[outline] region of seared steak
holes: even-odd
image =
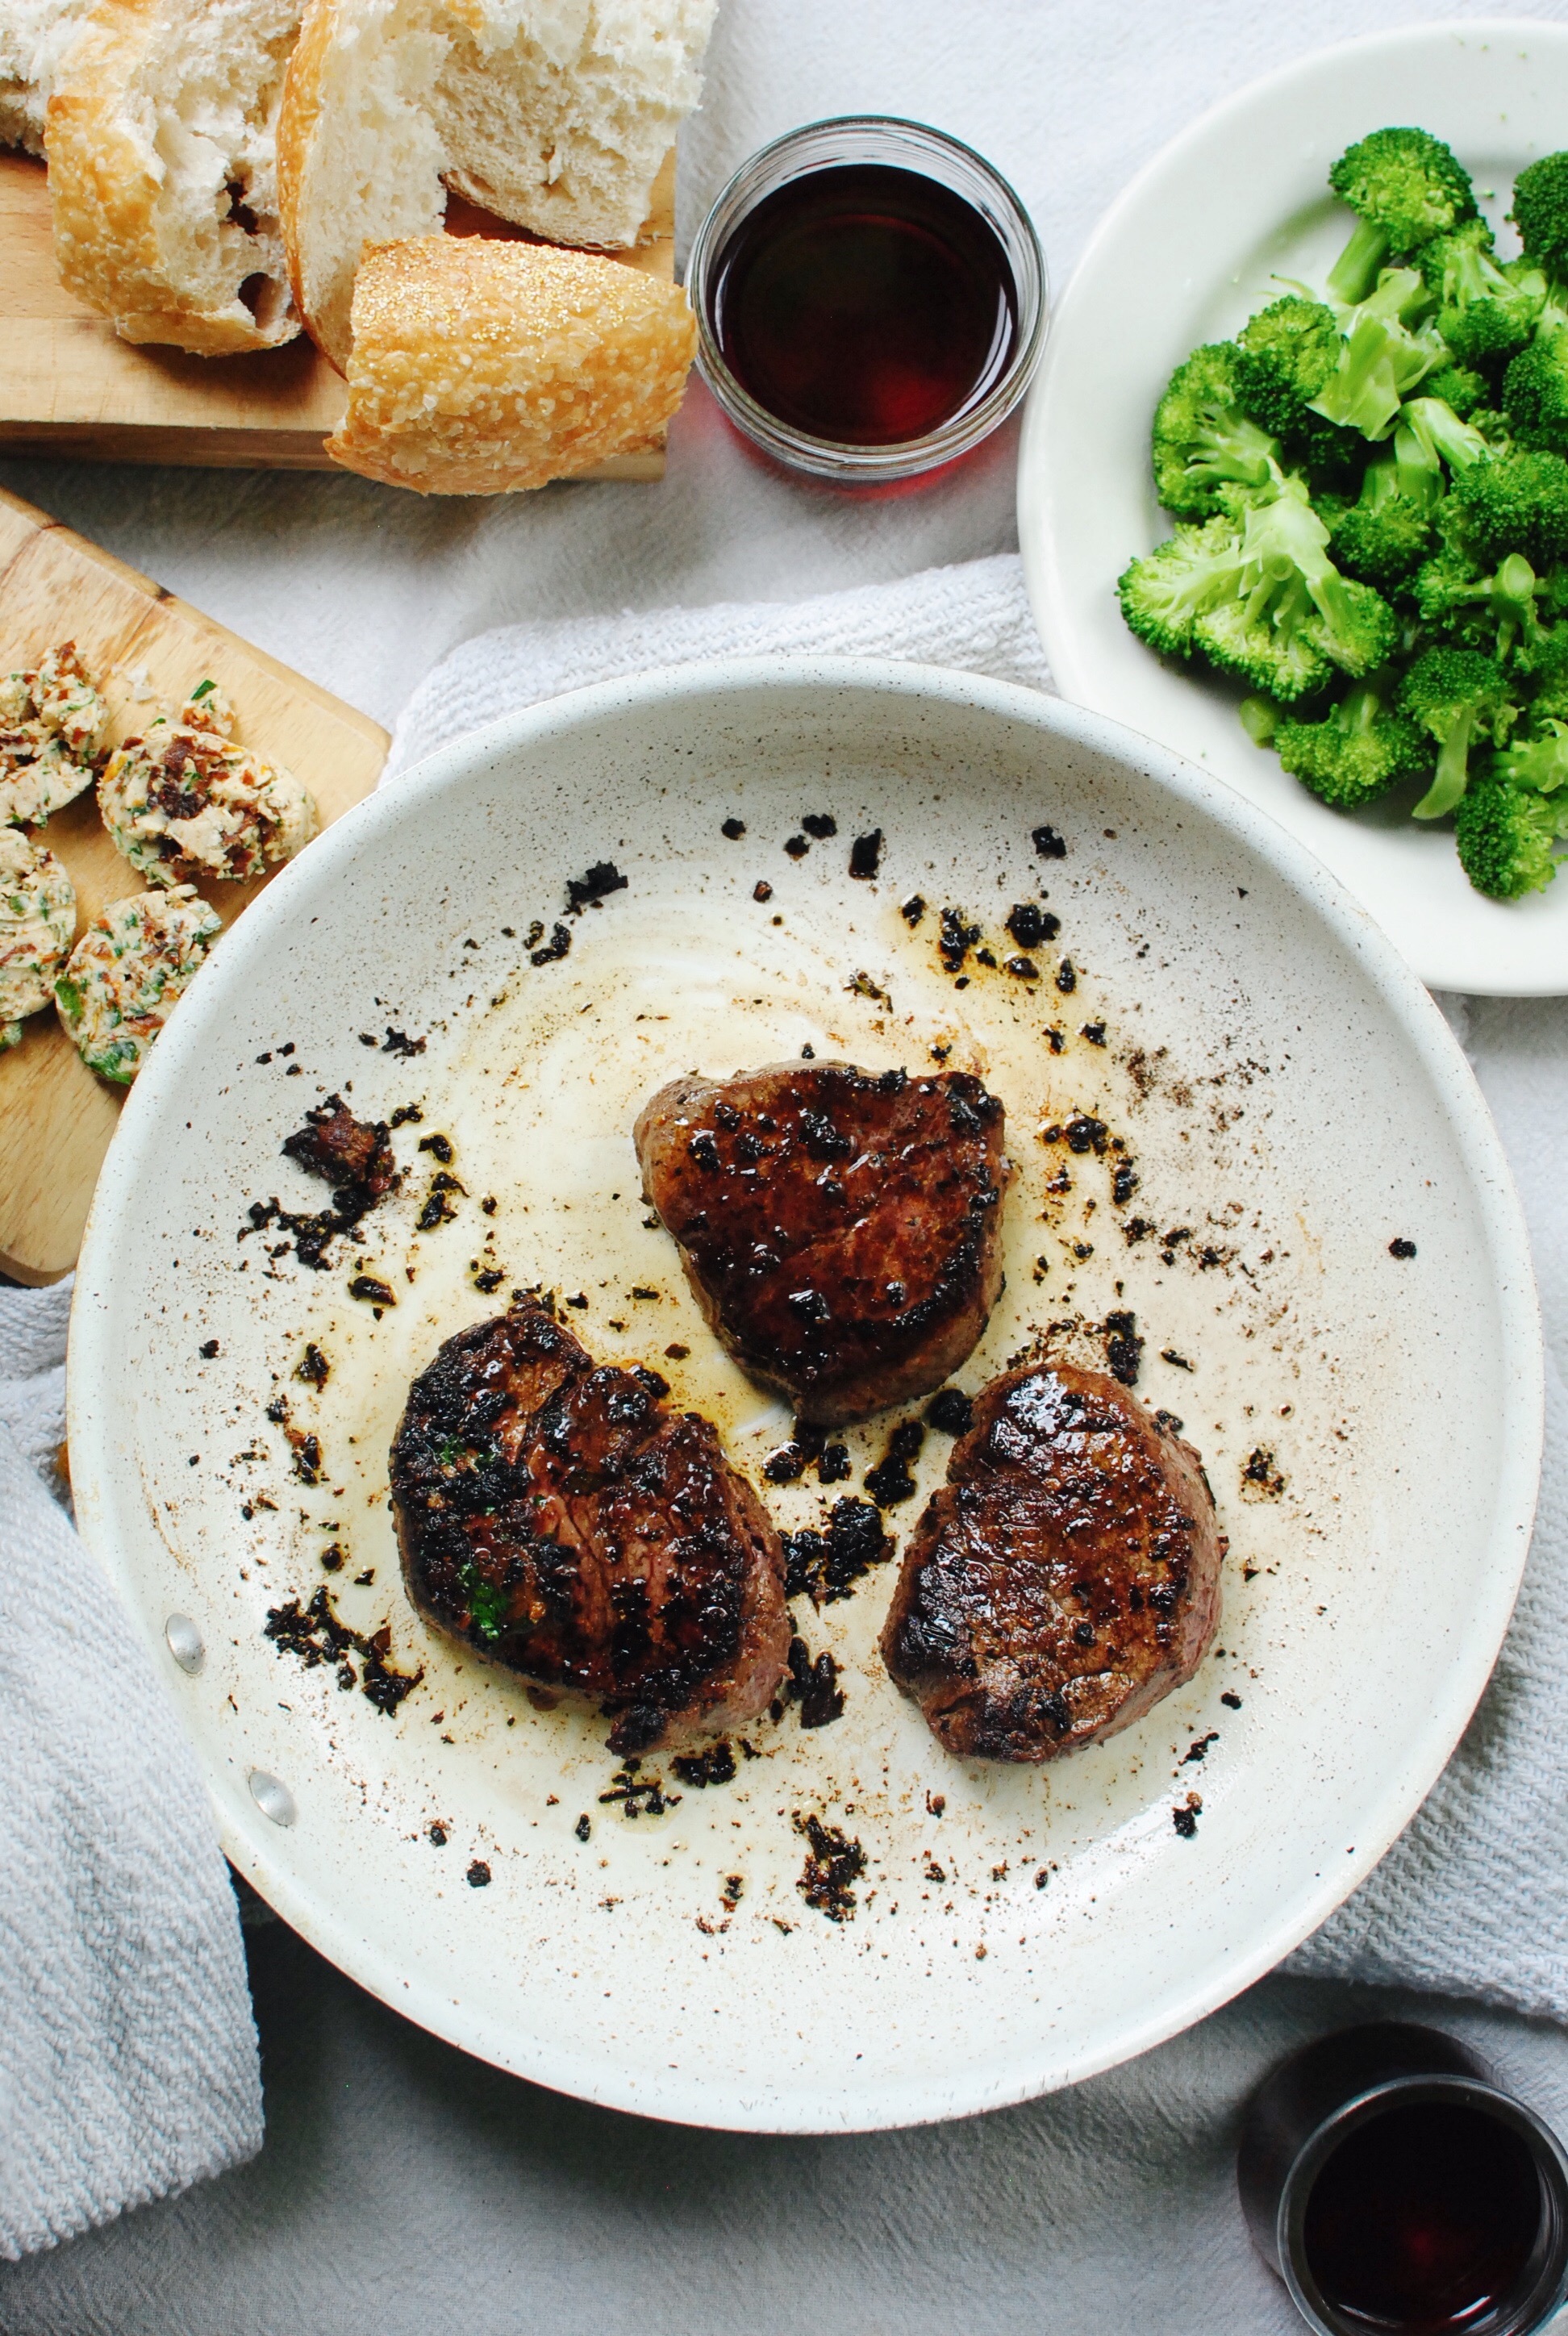
[[[1126,1727],[1194,1673],[1218,1627],[1222,1539],[1199,1455],[1107,1374],[1042,1364],[998,1376],[976,1398],[973,1426],[952,1450],[947,1484],[933,1496],[910,1541],[881,1644],[891,1676],[919,1705],[942,1747],[963,1757],[1041,1763]]]
[[[613,1719],[612,1749],[638,1753],[677,1733],[723,1730],[767,1708],[785,1668],[790,1638],[781,1543],[751,1486],[727,1465],[710,1422],[664,1407],[665,1383],[652,1372],[596,1365],[576,1338],[538,1305],[522,1303],[449,1339],[414,1384],[391,1452],[391,1494],[408,1596],[430,1621],[531,1681],[594,1697]]]
[[[1003,1153],[1004,1107],[974,1076],[959,1073],[914,1077],[899,1069],[878,1076],[839,1063],[788,1063],[716,1082],[691,1075],[670,1083],[646,1105],[635,1130],[647,1198],[680,1247],[688,1279],[708,1322],[748,1374],[789,1396],[803,1421],[842,1426],[940,1386],[977,1344],[1001,1286],[999,1218],[1010,1166]]]

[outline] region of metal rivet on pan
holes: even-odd
[[[204,1642],[195,1623],[186,1614],[175,1613],[169,1616],[165,1623],[164,1635],[172,1657],[182,1670],[192,1675],[201,1669],[204,1660]]]
[[[280,1780],[267,1772],[258,1769],[250,1772],[248,1780],[252,1797],[264,1815],[281,1827],[295,1824],[297,1814],[296,1806],[290,1791]]]

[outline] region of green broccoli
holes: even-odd
[[[1310,404],[1312,412],[1372,439],[1387,435],[1403,401],[1447,354],[1435,333],[1416,334],[1407,328],[1407,320],[1425,301],[1425,286],[1416,270],[1386,270],[1369,298],[1340,316],[1342,339],[1337,366]]]
[[[1503,405],[1516,439],[1524,447],[1568,455],[1568,324],[1553,324],[1512,360],[1504,377]]]
[[[1568,277],[1568,152],[1560,151],[1543,157],[1527,166],[1516,178],[1510,218],[1518,229],[1526,258],[1553,276]]]
[[[1492,575],[1481,574],[1460,550],[1450,546],[1423,566],[1415,580],[1414,599],[1424,622],[1469,646],[1505,658],[1520,647],[1528,654],[1541,635],[1536,602],[1539,580],[1527,560],[1520,553],[1507,554]]]
[[[1393,448],[1401,494],[1418,507],[1431,512],[1443,499],[1446,490],[1444,465],[1456,473],[1492,455],[1493,450],[1473,422],[1462,422],[1451,407],[1433,395],[1410,400],[1402,406],[1393,438]]]
[[[1543,631],[1533,646],[1526,661],[1531,682],[1530,715],[1536,721],[1568,720],[1568,626],[1559,625]]]
[[[1216,488],[1222,483],[1265,485],[1279,454],[1278,443],[1242,413],[1237,394],[1238,352],[1232,343],[1201,346],[1175,371],[1155,412],[1153,432],[1153,460],[1157,492],[1163,506],[1182,519],[1205,519],[1219,508]]]
[[[1249,320],[1237,337],[1236,377],[1242,403],[1255,421],[1277,434],[1291,430],[1305,423],[1309,406],[1334,373],[1341,356],[1341,336],[1332,311],[1321,304],[1291,294],[1277,301]]]
[[[1532,891],[1544,889],[1556,875],[1557,860],[1552,845],[1568,830],[1568,803],[1489,775],[1479,778],[1456,805],[1455,832],[1458,857],[1471,885],[1485,895],[1504,900],[1516,900]]]
[[[1568,460],[1552,452],[1500,450],[1456,472],[1449,501],[1461,542],[1478,560],[1491,562],[1516,550],[1544,568],[1568,557]]]
[[[1406,581],[1434,550],[1434,530],[1424,511],[1401,492],[1397,463],[1390,457],[1368,465],[1359,499],[1331,526],[1330,550],[1337,566],[1345,573],[1388,593]]]
[[[1387,661],[1398,638],[1398,622],[1388,603],[1370,587],[1341,577],[1328,556],[1329,532],[1311,506],[1304,483],[1293,475],[1283,478],[1272,498],[1247,498],[1241,507],[1241,569],[1237,591],[1212,599],[1193,618],[1191,640],[1219,668],[1242,677],[1282,705],[1293,703],[1321,685],[1334,665],[1357,679]]]
[[[1204,524],[1179,523],[1173,537],[1152,552],[1132,561],[1118,580],[1118,592],[1124,617],[1132,632],[1161,654],[1186,657],[1192,653],[1193,623],[1213,601],[1237,594],[1242,566],[1240,535],[1231,516],[1222,513]]]
[[[1424,651],[1406,675],[1398,701],[1398,710],[1436,740],[1439,750],[1434,783],[1412,813],[1417,819],[1435,819],[1452,810],[1465,793],[1468,782],[1468,755],[1475,738],[1483,732],[1495,741],[1506,732],[1514,710],[1508,700],[1506,676],[1494,658],[1465,647],[1440,647]]]
[[[1331,168],[1329,185],[1359,214],[1359,225],[1327,280],[1330,297],[1349,306],[1364,299],[1388,258],[1407,258],[1437,235],[1446,234],[1477,214],[1471,180],[1449,148],[1429,133],[1415,128],[1387,128],[1375,131],[1350,147]]]
[[[1492,394],[1488,383],[1481,374],[1470,368],[1450,363],[1441,365],[1426,379],[1423,391],[1425,396],[1444,402],[1460,419],[1466,419],[1478,408],[1486,405]]]
[[[1273,735],[1281,765],[1326,803],[1342,811],[1356,811],[1402,781],[1426,778],[1433,768],[1434,750],[1428,738],[1414,722],[1388,706],[1387,690],[1367,684],[1352,689],[1324,720],[1313,723],[1281,718]]]
[[[1495,258],[1494,238],[1485,220],[1476,218],[1425,245],[1419,255],[1420,271],[1439,302],[1437,328],[1449,351],[1462,365],[1474,365],[1502,360],[1524,347],[1532,336],[1547,297],[1545,276],[1529,262],[1500,265]]]
[[[1535,734],[1526,737],[1515,736],[1508,747],[1493,755],[1491,776],[1509,785],[1528,788],[1543,794],[1553,794],[1568,782],[1568,722],[1552,716],[1541,717],[1536,708],[1531,708]]]

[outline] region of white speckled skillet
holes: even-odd
[[[981,679],[873,661],[762,660],[685,668],[565,696],[456,744],[337,823],[271,887],[215,954],[132,1093],[100,1184],[82,1259],[68,1374],[73,1479],[83,1531],[152,1643],[206,1767],[228,1854],[288,1921],[364,1985],[446,2039],[543,2084],[664,2118],[774,2130],[853,2128],[944,2117],[1027,2098],[1138,2053],[1232,1996],[1312,1930],[1393,1841],[1439,1771],[1483,1688],[1514,1599],[1538,1480],[1540,1339],[1522,1219],[1483,1103],[1437,1011],[1369,920],[1300,846],[1245,800],[1110,721]],[[642,1098],[677,1068],[727,1072],[812,1047],[878,1066],[945,1060],[981,1069],[1008,1107],[1008,1288],[963,1386],[1037,1345],[1101,1352],[1107,1313],[1134,1315],[1142,1395],[1180,1416],[1204,1457],[1232,1544],[1218,1647],[1192,1684],[1122,1737],[1039,1770],[951,1762],[884,1676],[874,1646],[891,1583],[884,1570],[798,1625],[841,1665],[843,1718],[808,1732],[793,1708],[751,1730],[732,1782],[696,1786],[653,1755],[667,1806],[632,1815],[594,1714],[535,1708],[521,1685],[426,1632],[403,1599],[385,1503],[387,1443],[409,1379],[443,1338],[533,1283],[589,1300],[568,1317],[596,1354],[656,1364],[755,1479],[788,1423],[716,1350],[639,1195],[629,1131]],[[315,1272],[247,1223],[253,1201],[313,1210],[326,1198],[278,1150],[307,1105],[351,1085],[355,1109],[398,1125],[404,1188]],[[326,1585],[341,1619],[421,1679],[393,1714],[264,1634],[268,1613]],[[849,1436],[853,1483],[765,1487],[786,1530],[815,1524],[884,1450],[888,1420]],[[813,1815],[864,1854],[835,1922],[802,1891]],[[1031,951],[1040,979],[1009,970],[1008,910],[1043,891],[1061,933]],[[567,880],[610,859],[628,881],[599,907],[564,918]],[[452,1144],[454,1216],[423,1231],[435,1134]],[[942,907],[982,930],[958,974],[936,948]],[[930,1435],[916,1498],[887,1513],[901,1541],[951,1447]],[[881,829],[876,879],[849,876],[851,841]],[[304,1482],[287,1431],[318,1439],[321,1481]],[[311,1341],[331,1368],[320,1388],[293,1376]],[[348,1287],[365,1273],[396,1296],[378,1312]],[[792,858],[805,813],[838,823]],[[1031,833],[1048,824],[1066,856],[1038,857]],[[571,949],[535,967],[559,921]]]

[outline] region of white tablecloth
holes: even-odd
[[[1273,1980],[1190,2036],[1073,2094],[964,2127],[855,2140],[775,2142],[684,2135],[558,2101],[477,2068],[379,2011],[278,1930],[258,1933],[254,1968],[269,2093],[269,2140],[255,2165],[0,2275],[0,2325],[9,2336],[359,2330],[472,2335],[584,2321],[607,2336],[706,2336],[744,2318],[773,2336],[833,2324],[859,2336],[953,2328],[1189,2336],[1299,2325],[1242,2235],[1229,2185],[1237,2104],[1283,2043],[1388,2001],[1305,1981]],[[441,654],[487,626],[570,613],[804,596],[1013,547],[1012,433],[930,490],[848,501],[755,466],[696,385],[676,426],[662,485],[558,489],[505,503],[418,502],[347,478],[159,472],[34,463],[0,465],[3,482],[388,723]],[[974,142],[1011,176],[1033,210],[1060,285],[1100,212],[1135,169],[1203,107],[1288,57],[1371,28],[1469,12],[1413,0],[1312,0],[1267,12],[1231,0],[1173,0],[1164,8],[1066,0],[723,0],[705,109],[684,140],[679,216],[685,236],[733,164],[767,136],[813,116],[862,108],[922,116]],[[1537,1225],[1555,1208],[1568,1097],[1568,1007],[1555,1002],[1473,1008],[1470,1042]],[[1568,2037],[1498,2014],[1454,2015],[1561,2128],[1568,2129]],[[1568,1248],[1543,1258],[1548,1319],[1568,1335]],[[1563,19],[1564,0],[1513,12]]]

